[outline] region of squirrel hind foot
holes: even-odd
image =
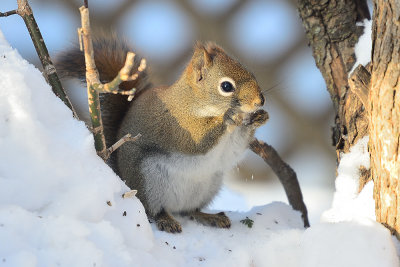
[[[164,231],[170,233],[180,233],[182,232],[182,228],[179,222],[174,219],[169,213],[164,210],[163,210],[154,217],[157,227],[160,231]]]
[[[220,228],[230,228],[231,224],[231,222],[228,216],[226,216],[224,212],[221,212],[216,214],[212,214],[204,213],[198,210],[186,214],[184,215],[188,215],[190,219],[207,226],[210,226]]]

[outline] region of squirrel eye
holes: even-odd
[[[221,83],[221,87],[222,91],[227,92],[232,92],[234,91],[234,87],[233,87],[232,83],[231,83],[227,81],[223,81],[225,82]]]
[[[229,96],[233,94],[233,93],[236,89],[235,83],[231,78],[227,77],[224,77],[220,80],[219,85],[219,93],[224,96]]]

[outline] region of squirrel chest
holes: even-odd
[[[220,189],[224,172],[235,166],[248,145],[248,141],[249,136],[238,127],[232,132],[226,132],[221,138],[217,145],[203,155],[190,155],[182,153],[172,153],[168,155],[161,155],[150,157],[142,162],[141,168],[146,177],[145,180],[145,189],[150,191],[156,189],[158,198],[165,208],[172,212],[187,211],[206,206],[210,202]]]
[[[163,208],[172,212],[188,211],[206,206],[221,188],[223,173],[236,165],[241,156],[248,146],[252,134],[244,127],[236,127],[232,130],[228,130],[221,117],[209,118],[196,118],[188,114],[183,114],[183,119],[173,112],[176,108],[165,103],[159,94],[166,93],[162,89],[149,90],[140,95],[140,101],[134,102],[126,116],[130,123],[123,123],[119,135],[123,137],[124,133],[143,134],[138,142],[125,144],[118,152],[119,161],[124,167],[129,164],[130,168],[121,168],[122,176],[127,178],[128,185],[139,189],[138,195],[141,191],[148,204],[147,210],[154,215]],[[182,112],[187,110],[184,104],[181,105]],[[140,184],[135,184],[135,181],[140,181]],[[143,179],[138,179],[139,175]]]

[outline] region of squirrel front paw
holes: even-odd
[[[227,111],[224,116],[224,121],[226,125],[231,126],[239,126],[243,124],[243,115],[244,114],[235,112],[235,110],[231,109]]]
[[[265,110],[261,109],[249,114],[247,118],[245,119],[244,124],[246,126],[252,126],[256,128],[261,126],[261,125],[265,124],[269,117],[268,113]]]
[[[265,124],[269,117],[268,113],[265,110],[261,109],[251,113],[237,113],[233,110],[228,110],[224,117],[224,122],[229,126],[250,126],[255,128],[259,127],[264,124]]]

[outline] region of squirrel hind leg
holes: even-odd
[[[210,226],[220,228],[230,228],[231,224],[231,222],[228,216],[226,216],[224,212],[222,212],[215,214],[210,214],[202,212],[200,210],[196,210],[194,211],[181,214],[184,215],[189,216],[190,219],[207,226]]]
[[[170,233],[180,233],[182,232],[182,228],[179,222],[174,219],[172,215],[171,215],[163,209],[154,217],[157,226],[160,231],[164,231]]]

